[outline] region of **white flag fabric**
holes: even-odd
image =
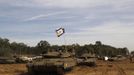
[[[56,30],[57,37],[59,37],[63,34],[65,33],[65,29],[64,28],[60,28]]]

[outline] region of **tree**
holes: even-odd
[[[37,45],[37,47],[40,51],[42,54],[42,52],[45,53],[49,50],[50,46],[50,44],[46,41],[41,40]]]
[[[131,55],[134,55],[134,51],[131,51]]]
[[[101,41],[96,41],[95,45],[102,45]]]
[[[43,40],[42,40],[38,43],[37,44],[37,45],[33,47],[27,46],[27,45],[23,43],[19,43],[15,42],[10,43],[8,39],[4,38],[5,39],[1,38],[0,39],[0,56],[7,56],[15,53],[16,54],[31,54],[38,55],[44,52],[45,53],[51,50],[51,51],[55,50],[53,51],[57,51],[61,50],[64,51],[66,50],[70,52],[76,52],[74,53],[78,56],[84,53],[91,53],[101,56],[111,56],[122,55],[126,55],[130,52],[129,51],[126,47],[124,48],[117,48],[107,45],[102,44],[101,41],[96,41],[96,43],[94,44],[87,44],[83,46],[82,46],[78,44],[66,45],[58,46],[60,45],[55,45],[51,46],[47,41]],[[132,53],[134,53],[133,51]]]

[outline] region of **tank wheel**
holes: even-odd
[[[57,74],[60,75],[64,75],[64,69],[62,68],[58,68],[57,70]]]

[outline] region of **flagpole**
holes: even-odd
[[[66,34],[63,36],[64,40],[65,48],[65,52],[67,52],[67,45],[66,38]]]
[[[56,30],[57,36],[58,37],[59,37],[65,33],[65,29],[61,27],[62,28],[60,28]],[[65,52],[67,52],[66,44],[66,40],[64,35],[63,37],[63,40],[65,45],[64,50],[65,48]],[[63,46],[64,46],[64,45],[63,44]]]

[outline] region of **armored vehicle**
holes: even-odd
[[[112,61],[121,61],[126,59],[126,57],[121,55],[118,55],[114,57],[111,57],[107,60]]]
[[[71,57],[70,53],[66,52],[65,53],[63,52],[49,52],[47,53],[42,55],[42,58],[36,59],[31,63],[28,63],[27,65],[28,73],[34,75],[40,74],[38,75],[46,73],[44,74],[50,74],[54,75],[56,74],[61,75],[65,74],[63,73],[67,71],[67,70],[71,70],[76,64],[76,59],[75,59],[72,57]]]
[[[27,63],[32,61],[34,59],[32,57],[22,56],[16,56],[15,59],[16,63]]]
[[[80,55],[82,56],[77,57],[77,64],[80,65],[92,66],[96,66],[96,60],[95,55],[89,53],[85,53],[85,54]]]
[[[10,57],[0,57],[0,64],[11,64],[15,63],[15,59],[14,59]]]

